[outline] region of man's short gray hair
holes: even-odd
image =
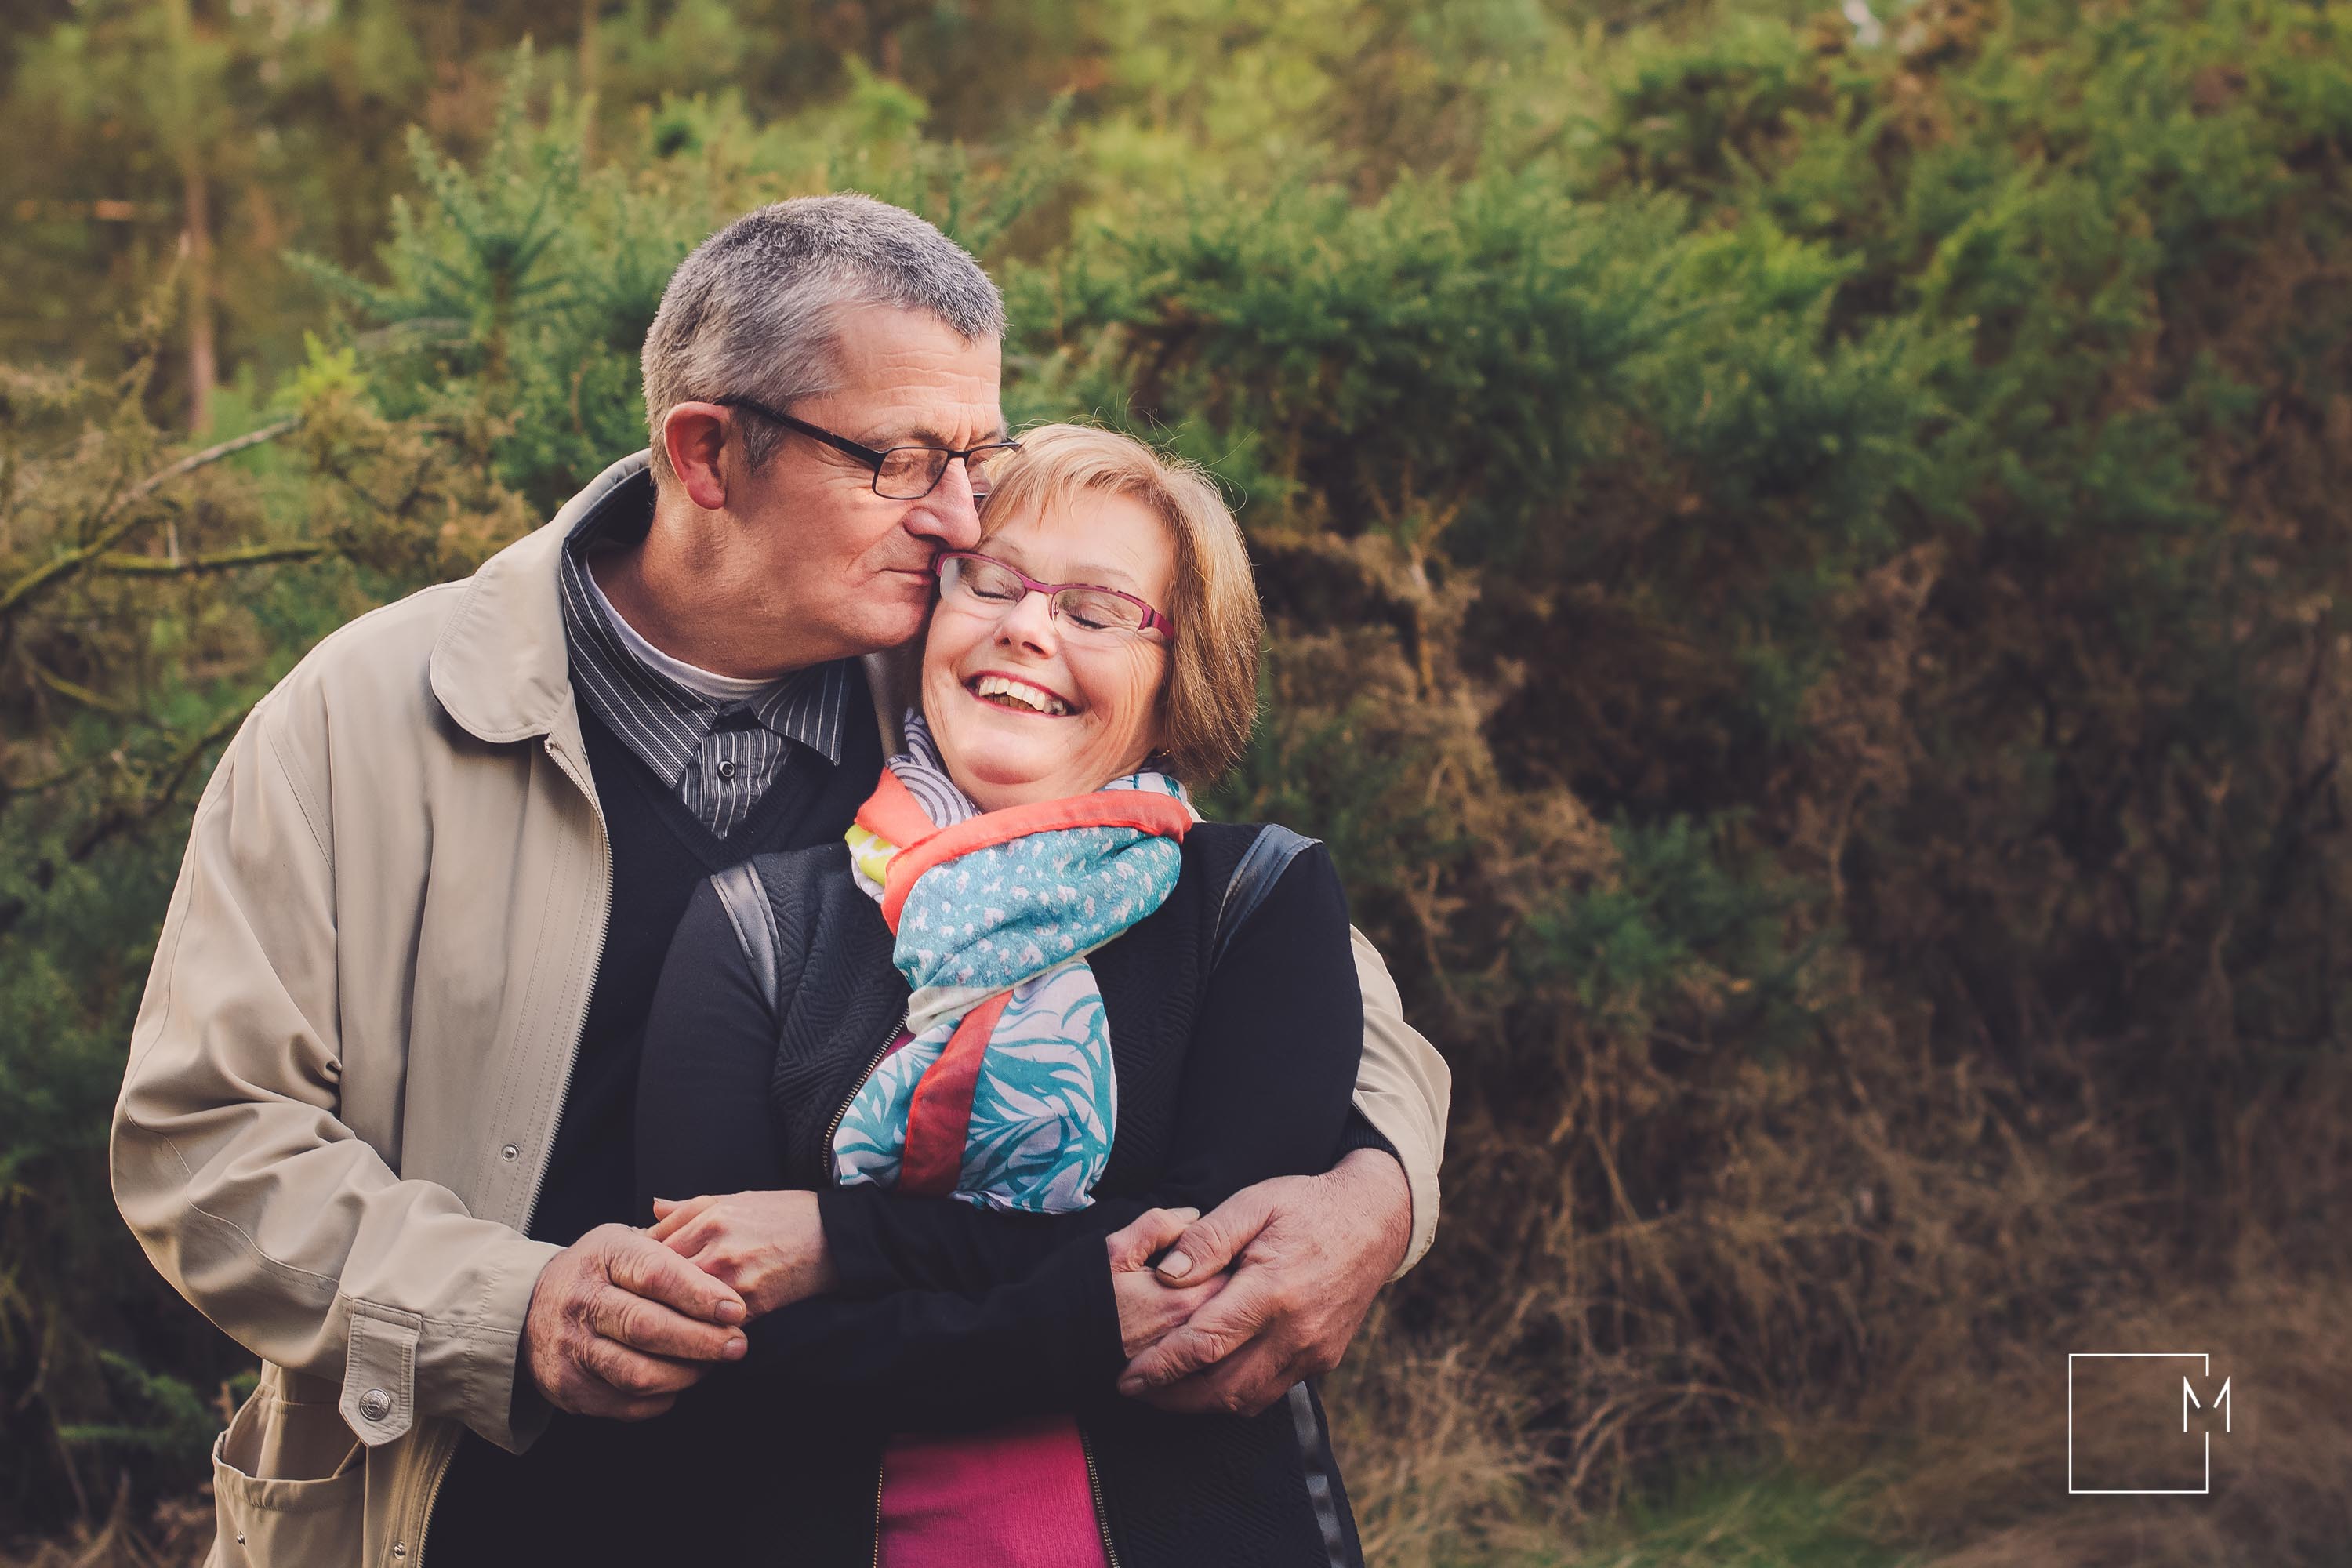
[[[682,262],[668,282],[641,353],[643,381],[656,474],[670,475],[661,431],[667,413],[679,403],[741,395],[786,412],[795,402],[834,390],[839,374],[838,324],[844,312],[870,305],[928,312],[970,341],[1002,338],[1005,326],[1002,296],[974,258],[932,225],[910,212],[860,195],[845,194],[788,200],[748,213],[707,239]],[[739,421],[748,467],[761,467],[787,432],[754,416]]]

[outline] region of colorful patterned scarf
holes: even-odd
[[[919,713],[907,718],[908,753],[894,756],[846,836],[858,884],[877,900],[896,940],[893,961],[912,987],[907,1044],[887,1054],[854,1097],[833,1142],[840,1183],[871,1183],[917,1195],[952,1194],[978,1205],[1043,1214],[1083,1209],[1109,1156],[1117,1118],[1117,1086],[1102,997],[1086,956],[1155,910],[1171,892],[1181,873],[1180,842],[1192,819],[1181,784],[1149,766],[1083,796],[982,814],[949,778]]]

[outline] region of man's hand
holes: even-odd
[[[782,1305],[837,1290],[840,1283],[825,1243],[815,1193],[802,1191],[751,1191],[719,1196],[699,1196],[681,1202],[656,1199],[656,1223],[647,1235],[715,1279],[739,1291],[751,1317],[762,1316]]]
[[[1282,1397],[1294,1384],[1336,1367],[1381,1286],[1403,1257],[1411,1233],[1411,1194],[1398,1162],[1378,1150],[1357,1150],[1324,1176],[1276,1178],[1243,1190],[1185,1230],[1157,1267],[1160,1279],[1190,1285],[1233,1267],[1225,1287],[1188,1321],[1132,1359],[1119,1384],[1119,1391],[1172,1411],[1256,1415]]]
[[[536,1281],[521,1335],[521,1358],[540,1393],[556,1408],[574,1414],[635,1421],[661,1414],[715,1363],[740,1358],[747,1342],[738,1328],[747,1311],[739,1295],[633,1227],[614,1224],[599,1226],[549,1261]]]
[[[1131,1358],[1190,1319],[1197,1309],[1218,1294],[1226,1281],[1223,1273],[1213,1273],[1193,1283],[1179,1287],[1163,1281],[1151,1268],[1154,1259],[1200,1217],[1197,1209],[1150,1209],[1106,1239],[1125,1353]]]

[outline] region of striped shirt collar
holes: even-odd
[[[567,539],[560,568],[562,608],[575,687],[605,723],[667,784],[675,789],[719,721],[740,710],[764,729],[809,746],[835,765],[840,762],[854,661],[845,659],[814,666],[782,679],[765,693],[744,703],[716,704],[653,669],[626,647],[607,618],[610,614],[588,583],[585,557],[593,542],[641,533],[646,517],[623,517],[624,509],[606,506],[590,510]]]

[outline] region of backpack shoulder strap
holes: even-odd
[[[1318,841],[1275,824],[1263,826],[1236,866],[1219,906],[1212,945],[1212,968],[1220,962],[1234,936],[1274,889],[1296,856]]]
[[[763,995],[768,997],[775,1016],[781,1016],[784,998],[780,994],[782,936],[771,900],[751,862],[746,860],[723,870],[711,879],[747,958],[754,981]]]

